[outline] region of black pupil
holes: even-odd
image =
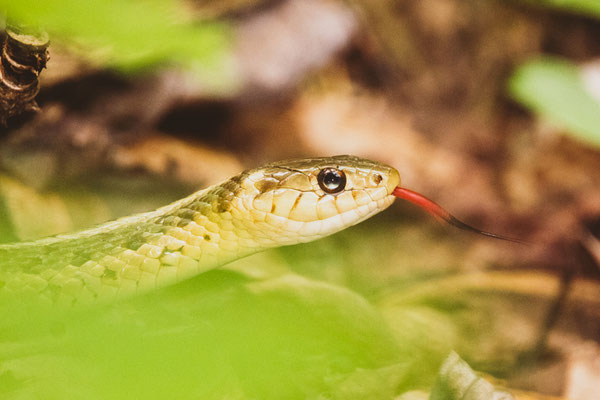
[[[335,189],[339,187],[342,181],[342,178],[340,173],[336,171],[329,171],[324,174],[324,176],[323,181],[324,185],[330,189]]]

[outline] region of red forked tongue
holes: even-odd
[[[405,188],[395,187],[392,194],[397,197],[408,201],[422,208],[430,214],[437,218],[442,220],[447,223],[461,229],[498,239],[519,243],[527,243],[521,240],[506,237],[480,230],[464,223],[456,218],[440,206],[431,200],[420,194]]]

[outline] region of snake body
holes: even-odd
[[[394,200],[393,191],[400,181],[398,172],[387,165],[352,156],[335,156],[322,158],[287,160],[252,169],[154,211],[123,218],[72,234],[61,235],[30,242],[0,245],[0,294],[34,296],[53,302],[72,304],[114,299],[159,287],[188,278],[207,270],[264,249],[310,241],[323,237],[355,224],[388,207]]]

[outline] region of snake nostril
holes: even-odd
[[[371,179],[374,184],[374,185],[378,185],[383,181],[383,177],[379,174],[375,174],[371,176]]]

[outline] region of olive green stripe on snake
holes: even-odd
[[[146,291],[188,278],[210,269],[264,249],[310,241],[329,235],[364,220],[388,207],[394,201],[393,190],[400,182],[398,171],[386,165],[350,155],[309,159],[285,160],[242,172],[226,181],[198,192],[155,211],[123,218],[83,231],[28,242],[0,245],[0,295],[36,297],[53,303],[72,304],[108,301]]]

